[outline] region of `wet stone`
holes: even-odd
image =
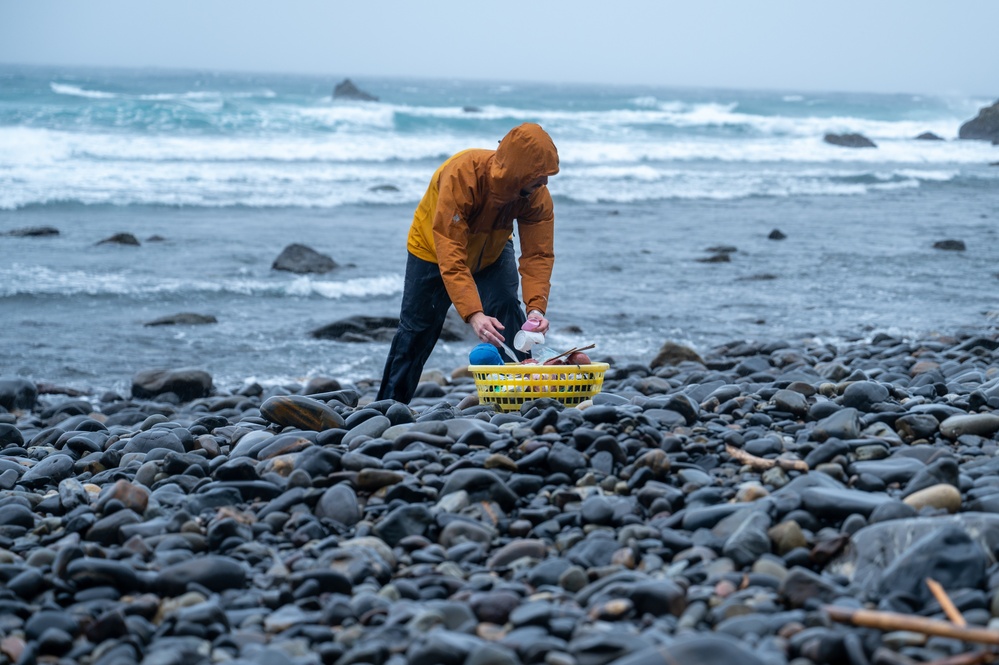
[[[56,486],[62,480],[72,473],[74,461],[69,455],[56,453],[48,456],[30,468],[20,477],[19,484],[29,489],[35,489],[48,486]]]
[[[315,511],[316,516],[323,519],[328,519],[349,526],[356,524],[361,519],[361,512],[355,492],[348,486],[340,484],[332,487],[325,491],[316,506]]]
[[[333,428],[343,428],[345,424],[344,418],[323,402],[311,398],[294,395],[282,395],[269,398],[262,403],[260,407],[261,416],[272,422],[284,426],[296,427],[304,430],[321,431]]]
[[[149,430],[140,432],[128,439],[122,450],[122,454],[133,453],[150,453],[158,449],[163,449],[180,453],[184,453],[184,447],[179,437],[167,428],[154,428]]]

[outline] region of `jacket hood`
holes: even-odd
[[[497,199],[504,201],[517,200],[523,187],[540,176],[553,176],[559,172],[559,160],[556,148],[551,138],[538,124],[525,123],[512,129],[501,141],[494,155],[490,169],[491,188]]]

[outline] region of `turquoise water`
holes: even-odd
[[[408,221],[436,165],[449,154],[468,147],[492,147],[510,127],[528,120],[543,124],[559,147],[562,171],[549,185],[556,203],[556,265],[552,294],[553,345],[597,342],[599,352],[620,361],[648,361],[666,338],[702,347],[733,338],[818,336],[832,340],[888,329],[905,335],[991,325],[996,303],[999,195],[999,149],[985,143],[955,140],[959,126],[992,100],[901,95],[745,91],[412,80],[354,80],[381,101],[374,103],[332,101],[334,81],[319,77],[154,71],[0,67],[0,232],[47,224],[61,230],[55,238],[0,237],[0,313],[8,323],[0,333],[0,372],[84,387],[121,387],[140,368],[196,364],[213,372],[218,383],[293,380],[324,373],[352,381],[379,375],[387,344],[353,345],[311,341],[307,331],[345,316],[398,314]],[[328,275],[301,277],[269,270],[274,257],[290,242],[302,242],[333,257],[343,267]],[[179,310],[214,314],[218,325],[180,328],[147,328],[141,323]],[[874,150],[843,149],[822,142],[825,132],[860,132],[879,144]],[[430,364],[448,370],[464,361],[464,344],[439,344]],[[116,232],[131,232],[144,242],[138,248],[94,244]],[[700,263],[720,244],[736,247],[729,263]],[[932,243],[949,237],[966,241],[966,252],[935,251]],[[945,141],[914,141],[924,130],[939,134]],[[781,242],[766,239],[776,227],[789,237]]]

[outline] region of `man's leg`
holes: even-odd
[[[486,314],[498,319],[505,328],[502,332],[507,346],[513,349],[513,338],[527,319],[519,297],[519,275],[516,264],[515,252],[512,241],[508,241],[498,260],[486,268],[473,275]],[[527,354],[514,350],[521,361],[529,356]]]
[[[440,274],[439,266],[408,254],[399,326],[391,345],[377,399],[393,399],[406,404],[412,399],[424,367],[440,335],[451,302]]]

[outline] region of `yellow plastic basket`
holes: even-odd
[[[601,392],[605,371],[610,368],[608,363],[595,363],[583,365],[525,365],[509,363],[505,365],[472,365],[468,367],[475,380],[480,403],[496,404],[503,411],[519,411],[524,403],[541,398],[553,398],[568,406],[575,406]]]

